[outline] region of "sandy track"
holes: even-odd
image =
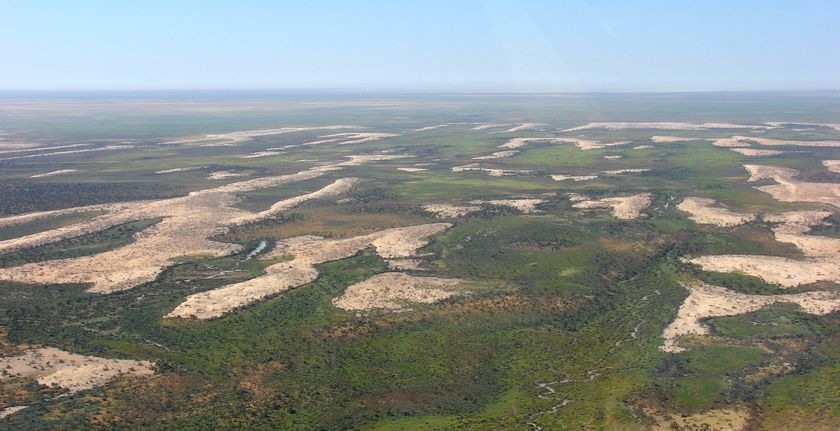
[[[315,265],[350,257],[371,246],[375,247],[377,254],[386,259],[402,259],[414,256],[417,250],[427,244],[425,238],[441,232],[452,225],[448,223],[436,223],[408,227],[388,229],[367,235],[340,240],[328,240],[315,236],[296,237],[280,242],[265,258],[292,256],[292,260],[278,263],[265,268],[266,274],[253,279],[212,290],[191,295],[165,317],[195,317],[201,319],[217,318],[236,309],[288,290],[314,281],[318,275]]]
[[[597,200],[581,199],[577,199],[573,207],[580,209],[594,209],[607,208],[611,209],[612,215],[617,218],[625,220],[635,219],[641,217],[641,211],[649,206],[651,202],[651,193],[642,193],[629,196],[608,198]],[[576,198],[579,196],[572,196]]]
[[[662,336],[665,341],[660,350],[667,352],[680,352],[686,350],[677,345],[677,338],[684,335],[705,335],[709,334],[709,328],[702,323],[702,319],[710,317],[730,316],[752,312],[769,305],[780,302],[797,304],[807,313],[820,315],[829,313],[840,309],[840,294],[833,292],[820,291],[795,294],[773,295],[751,295],[739,293],[720,287],[697,282],[693,284],[684,284],[685,288],[689,290],[689,295],[679,309],[676,318],[663,332]]]
[[[217,256],[229,254],[240,250],[240,246],[212,241],[208,238],[225,232],[229,226],[266,217],[311,199],[333,195],[346,191],[354,179],[340,180],[316,192],[278,202],[270,210],[256,214],[237,209],[232,206],[237,200],[235,194],[315,178],[345,166],[352,166],[372,160],[385,160],[402,156],[356,156],[347,161],[314,168],[294,174],[254,179],[190,193],[186,196],[161,200],[87,207],[105,210],[109,213],[81,223],[0,242],[0,254],[102,230],[115,225],[136,220],[162,217],[163,221],[134,235],[134,242],[118,249],[91,256],[34,263],[0,269],[0,279],[29,283],[93,283],[88,292],[107,293],[127,289],[152,280],[178,257],[191,255],[206,254]],[[12,220],[0,219],[0,225],[41,217],[42,213],[25,216],[14,216]]]
[[[781,167],[754,165],[743,165],[750,175],[748,181],[752,182],[767,179],[773,180],[779,184],[757,187],[755,188],[768,193],[778,200],[785,202],[813,202],[829,204],[840,208],[840,184],[834,183],[815,183],[799,181],[795,179],[799,174],[797,170]]]
[[[366,311],[376,309],[394,311],[400,311],[411,310],[404,304],[413,303],[431,304],[452,297],[462,295],[462,291],[452,290],[463,282],[458,279],[451,279],[435,277],[419,277],[397,272],[389,272],[374,276],[364,281],[349,286],[342,295],[333,299],[332,303],[339,308],[356,311]]]
[[[121,375],[148,375],[153,374],[153,363],[146,361],[111,359],[75,354],[54,348],[48,347],[28,350],[19,356],[5,357],[0,358],[0,379],[6,379],[14,377],[35,377],[39,384],[47,386],[57,386],[65,389],[72,393],[102,385]]]
[[[687,197],[676,207],[680,210],[690,214],[690,219],[699,224],[710,224],[723,227],[730,227],[740,225],[754,220],[755,216],[751,214],[741,213],[735,212],[717,205],[715,201],[711,199],[694,197]]]
[[[646,129],[677,130],[689,130],[693,131],[719,129],[769,129],[774,127],[766,125],[751,125],[724,123],[697,123],[675,122],[595,122],[580,126],[567,129],[563,132],[571,132],[592,129],[621,130]]]
[[[41,147],[34,144],[14,143],[9,143],[3,142],[0,138],[0,148],[7,148],[9,149],[0,150],[0,154],[9,154],[20,153],[35,152],[57,150],[72,148],[85,147],[93,145],[89,143],[71,144],[65,145]]]

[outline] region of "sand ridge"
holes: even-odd
[[[776,240],[792,244],[802,251],[806,258],[800,260],[775,256],[753,255],[713,255],[690,258],[681,258],[684,262],[699,265],[703,270],[721,272],[739,272],[758,277],[767,282],[778,284],[783,287],[791,287],[821,281],[832,281],[840,283],[840,239],[835,238],[805,235],[814,226],[830,215],[829,211],[793,211],[776,215],[765,215],[764,220],[771,223],[778,223],[773,229]]]
[[[77,172],[79,171],[75,169],[61,169],[63,170],[58,170],[30,176],[30,178],[39,178],[48,177],[65,174]]]
[[[317,130],[354,129],[361,128],[357,126],[339,125],[331,125],[329,126],[303,127],[287,127],[268,129],[261,129],[212,134],[208,134],[172,140],[161,142],[162,145],[183,145],[198,144],[204,146],[225,146],[236,145],[240,143],[249,141],[257,137],[270,136],[274,135]]]
[[[421,225],[388,229],[370,234],[341,240],[329,240],[315,236],[305,236],[292,238],[278,243],[275,249],[265,255],[265,259],[292,256],[292,260],[280,262],[265,268],[266,274],[246,281],[191,295],[165,317],[193,317],[201,319],[218,318],[240,307],[254,303],[292,288],[298,287],[316,280],[319,275],[314,265],[350,257],[371,246],[375,248],[377,254],[386,259],[402,259],[414,256],[419,248],[427,244],[426,238],[441,232],[450,227],[450,223],[435,223]]]
[[[819,291],[794,294],[770,295],[752,295],[735,292],[725,288],[698,282],[682,285],[689,291],[689,295],[679,309],[675,320],[664,329],[662,337],[665,341],[659,350],[675,353],[686,349],[677,345],[677,338],[684,335],[709,335],[709,328],[701,320],[709,317],[730,316],[752,312],[769,305],[780,302],[798,304],[806,313],[821,315],[840,310],[840,294],[835,292]]]
[[[343,294],[333,299],[332,303],[339,308],[355,311],[365,311],[377,309],[391,311],[403,311],[410,310],[404,303],[415,303],[430,304],[452,297],[461,295],[465,292],[453,290],[463,282],[459,279],[453,279],[434,277],[420,277],[398,272],[386,272],[349,286]]]
[[[353,166],[373,160],[387,160],[403,157],[398,155],[376,155],[372,156],[353,156],[349,160],[313,168],[293,174],[253,179],[193,192],[186,196],[162,200],[125,203],[80,208],[107,210],[107,214],[82,222],[52,230],[0,242],[0,253],[5,253],[102,230],[125,222],[162,217],[161,222],[134,235],[134,242],[120,248],[95,255],[26,264],[20,266],[0,269],[0,279],[29,283],[93,283],[88,292],[105,293],[128,289],[143,283],[153,281],[176,257],[201,254],[220,256],[239,251],[242,246],[211,241],[207,238],[224,233],[230,226],[247,221],[255,221],[314,198],[329,196],[346,191],[355,179],[339,180],[318,191],[278,202],[271,210],[256,214],[237,209],[232,206],[237,200],[235,194],[319,177],[345,166]],[[10,220],[0,219],[0,226],[45,216],[37,213],[32,215],[14,216]]]
[[[782,151],[774,150],[767,150],[747,148],[731,148],[731,151],[744,155],[751,156],[766,156],[779,155],[784,153]]]
[[[774,127],[766,125],[753,125],[722,123],[698,123],[676,122],[595,122],[563,130],[565,132],[571,132],[592,129],[621,130],[646,129],[677,130],[688,130],[692,131],[718,129],[769,129]]]
[[[607,208],[611,209],[612,215],[618,219],[627,220],[635,219],[641,217],[641,211],[649,206],[651,202],[651,193],[641,193],[635,195],[620,197],[605,198],[598,200],[590,200],[579,195],[570,196],[570,200],[574,199],[576,203],[572,206],[579,209],[594,209]]]
[[[735,212],[723,207],[718,206],[714,200],[706,198],[692,197],[687,197],[676,207],[680,210],[690,214],[690,219],[699,224],[710,224],[723,227],[731,227],[743,224],[751,221],[755,219],[754,215],[750,214]]]
[[[776,185],[761,186],[755,188],[770,194],[777,200],[785,202],[813,202],[829,204],[840,208],[840,184],[834,183],[814,183],[795,180],[799,174],[797,170],[789,168],[748,164],[743,165],[750,175],[747,181],[752,182],[767,179],[775,181]]]
[[[66,351],[50,347],[26,350],[21,355],[8,357],[0,357],[0,380],[15,377],[35,377],[39,384],[47,386],[57,386],[65,389],[72,393],[102,385],[121,375],[127,374],[140,376],[153,374],[153,363],[146,361],[112,359],[74,354]]]

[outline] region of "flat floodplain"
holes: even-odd
[[[761,93],[303,96],[251,95],[222,94],[0,99],[0,429],[284,429],[435,430],[532,429],[835,429],[840,419],[840,191],[840,93]]]

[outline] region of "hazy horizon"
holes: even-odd
[[[170,3],[155,1],[132,5],[92,1],[66,3],[44,1],[0,5],[5,22],[0,34],[9,65],[0,71],[0,91],[91,91],[248,90],[388,92],[563,92],[818,91],[840,89],[840,58],[831,54],[840,39],[840,30],[834,23],[840,15],[838,3],[820,0],[802,6],[780,1],[746,1],[733,4],[648,1],[630,5],[607,2],[490,1],[398,3],[375,1],[352,3],[322,1],[297,4],[256,1],[243,3],[191,2]]]

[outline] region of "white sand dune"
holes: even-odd
[[[400,311],[411,310],[406,304],[416,303],[429,304],[456,296],[463,295],[463,291],[454,290],[463,282],[460,280],[435,277],[420,277],[398,272],[388,272],[377,275],[348,287],[343,294],[333,299],[332,303],[339,308],[355,311],[383,310],[392,311]]]
[[[621,130],[646,129],[677,130],[689,130],[693,131],[702,130],[725,129],[769,129],[774,127],[767,125],[751,125],[724,123],[698,123],[676,122],[594,122],[588,124],[567,129],[563,132],[571,132],[592,129]]]
[[[641,217],[641,211],[649,206],[651,202],[651,193],[642,193],[630,196],[606,198],[598,200],[580,199],[575,199],[576,203],[572,206],[579,209],[597,209],[606,208],[611,209],[612,215],[617,218],[625,220],[635,219]],[[572,198],[578,198],[582,196],[576,195]]]
[[[318,191],[278,202],[269,210],[255,214],[232,207],[237,199],[235,194],[316,178],[346,166],[353,166],[374,160],[389,160],[405,157],[398,155],[375,155],[371,156],[352,156],[350,160],[313,168],[294,174],[261,178],[233,183],[210,189],[193,192],[186,196],[169,199],[111,204],[9,217],[0,220],[0,226],[9,225],[75,211],[105,210],[109,213],[76,224],[0,242],[0,253],[5,253],[98,231],[129,221],[162,217],[161,222],[134,235],[134,243],[96,255],[26,264],[20,266],[0,269],[0,279],[28,283],[93,283],[88,292],[107,293],[127,289],[152,280],[178,257],[203,254],[218,256],[240,251],[240,245],[221,243],[207,239],[225,232],[230,226],[248,221],[255,221],[309,200],[345,192],[354,179],[339,180]]]
[[[40,174],[38,174],[30,176],[30,178],[39,178],[48,177],[65,174],[76,172],[79,172],[75,169],[61,169],[63,170],[58,170]]]
[[[139,376],[153,374],[153,363],[146,361],[112,359],[74,354],[54,348],[47,348],[31,349],[18,356],[0,357],[0,379],[7,379],[17,377],[34,377],[39,384],[46,386],[57,386],[65,389],[72,393],[100,386],[121,375],[134,375]]]
[[[328,240],[315,236],[296,237],[278,243],[274,250],[262,257],[266,259],[288,256],[292,256],[292,260],[284,261],[265,268],[266,274],[246,281],[191,295],[165,317],[193,317],[201,319],[208,319],[220,317],[238,308],[254,303],[285,291],[314,281],[319,275],[314,265],[350,257],[371,246],[383,259],[402,259],[414,256],[417,250],[428,243],[424,238],[441,232],[452,225],[447,223],[436,223],[408,227],[388,229],[370,234],[341,240]]]
[[[680,210],[690,214],[690,219],[699,224],[709,224],[724,227],[730,227],[740,225],[751,221],[755,219],[754,215],[750,214],[735,212],[719,206],[714,200],[706,198],[692,197],[687,197],[676,207]]]
[[[686,335],[705,335],[709,334],[709,329],[701,320],[709,317],[730,316],[752,312],[775,303],[791,303],[799,305],[806,313],[821,315],[840,310],[840,293],[821,291],[796,294],[770,295],[751,295],[739,293],[720,287],[697,282],[693,284],[683,284],[685,288],[689,290],[689,295],[679,309],[675,320],[665,328],[662,337],[665,341],[660,350],[674,353],[687,350],[677,345],[678,337]]]

